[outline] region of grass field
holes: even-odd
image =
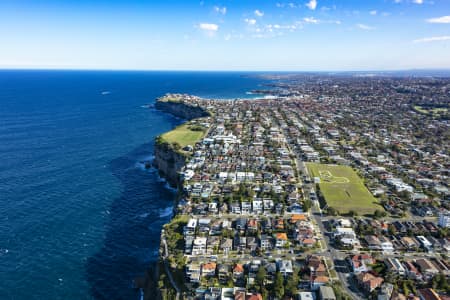
[[[163,134],[161,137],[163,140],[171,144],[175,142],[179,144],[182,148],[188,145],[193,145],[197,142],[206,134],[202,131],[197,131],[191,130],[191,126],[187,124],[184,124],[177,127],[173,130]]]
[[[419,105],[415,105],[414,107],[413,105],[413,109],[423,114],[431,115],[437,117],[441,115],[444,115],[448,113],[448,108],[442,107],[424,107]]]
[[[312,178],[319,177],[320,181],[319,185],[322,195],[323,195],[328,206],[333,207],[341,213],[348,213],[351,209],[360,215],[371,214],[377,209],[382,209],[380,205],[377,204],[377,200],[368,190],[365,186],[362,180],[351,167],[345,166],[311,163],[307,163],[308,172]]]

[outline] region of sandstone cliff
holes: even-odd
[[[155,108],[169,113],[177,117],[184,119],[189,120],[197,118],[209,116],[209,114],[206,110],[199,106],[188,104],[181,102],[166,101],[162,101],[159,99],[155,104]]]
[[[188,157],[187,155],[178,149],[174,149],[173,145],[165,142],[158,136],[155,143],[155,156],[154,165],[159,171],[161,176],[167,180],[171,186],[178,187],[179,181],[179,173],[184,166]],[[209,116],[209,112],[203,108],[195,104],[175,101],[168,101],[167,96],[156,100],[155,108],[187,120]]]
[[[186,155],[176,150],[170,145],[157,139],[155,146],[155,155],[154,164],[156,168],[158,168],[161,177],[165,178],[169,184],[173,187],[178,187],[179,180],[179,176],[178,172],[184,167],[187,158]]]

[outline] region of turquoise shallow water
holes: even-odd
[[[141,107],[167,92],[182,92],[212,97],[246,97],[245,92],[258,87],[262,81],[235,73],[45,71],[0,71],[0,299],[136,299],[138,295],[131,287],[132,279],[143,272],[156,257],[161,226],[170,219],[173,195],[158,178],[156,170],[145,170],[142,161],[152,157],[154,137],[181,122],[171,116],[152,109]]]

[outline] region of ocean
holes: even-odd
[[[0,74],[0,299],[138,299],[138,292],[132,288],[132,280],[143,273],[157,259],[160,229],[171,217],[174,194],[159,177],[155,169],[146,170],[143,162],[152,158],[154,137],[170,129],[183,121],[145,106],[167,92],[189,93],[205,97],[225,98],[250,97],[246,92],[261,87],[263,81],[248,74],[225,72],[133,72],[93,71],[48,71],[2,70]]]

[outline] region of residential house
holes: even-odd
[[[384,282],[383,278],[375,276],[370,273],[361,273],[356,276],[357,281],[360,285],[365,291],[369,293],[371,292],[380,286]]]
[[[263,251],[272,249],[272,241],[271,237],[265,234],[262,234],[260,240],[260,247]]]
[[[401,238],[400,241],[402,244],[406,249],[411,251],[416,250],[419,245],[418,244],[414,238],[407,236],[405,236]]]
[[[192,247],[194,239],[195,238],[191,235],[186,235],[184,239],[185,243],[184,250],[185,254],[191,254],[192,252]]]
[[[193,218],[190,218],[186,226],[185,225],[184,230],[183,234],[186,236],[187,235],[193,235],[195,234],[195,230],[197,226],[197,219]]]
[[[390,253],[394,251],[394,248],[392,243],[388,238],[384,236],[380,236],[379,238],[381,247],[381,250],[386,253]]]
[[[421,300],[442,300],[443,298],[438,294],[437,294],[435,290],[431,288],[427,288],[425,289],[419,289],[418,292],[419,296]]]
[[[263,201],[261,200],[253,200],[252,203],[252,210],[254,214],[261,214],[263,211]]]
[[[235,222],[235,224],[236,230],[243,231],[245,231],[246,228],[247,220],[246,218],[237,218]]]
[[[206,254],[206,246],[207,238],[205,237],[196,237],[194,240],[192,248],[192,255],[202,255]]]
[[[186,267],[186,275],[190,282],[199,282],[200,280],[201,271],[201,267],[199,263],[193,262],[189,263],[188,263]]]
[[[257,293],[252,293],[254,294],[250,294],[246,295],[246,299],[244,300],[263,300],[263,298],[261,294]]]
[[[432,249],[432,245],[428,239],[423,236],[418,236],[416,237],[417,239],[420,243],[423,249],[427,251],[431,251]]]
[[[218,203],[216,202],[210,202],[208,205],[208,211],[213,214],[219,213],[218,212]]]
[[[364,238],[366,242],[369,249],[373,250],[377,250],[381,249],[381,243],[379,239],[374,235],[368,235]]]
[[[328,286],[320,286],[319,289],[319,299],[322,300],[335,300],[337,299],[334,292],[333,288]]]
[[[255,237],[247,237],[247,249],[251,251],[255,251],[258,247],[258,239]]]
[[[329,282],[328,273],[325,264],[323,263],[321,258],[313,255],[313,256],[308,257],[307,264],[308,270],[309,268],[310,278],[310,288],[313,290],[317,290],[320,286],[324,285]]]
[[[438,225],[441,227],[446,228],[450,228],[450,211],[441,211],[439,215]]]
[[[229,280],[230,276],[230,266],[226,264],[220,264],[217,269],[218,276],[219,282],[224,283],[225,283]]]
[[[247,242],[247,238],[244,236],[242,236],[236,235],[234,239],[234,245],[233,249],[237,251],[244,252],[246,249]]]
[[[244,214],[248,215],[251,214],[252,207],[252,203],[246,201],[241,203],[241,213]]]
[[[300,292],[299,295],[299,300],[315,300],[315,297],[312,292]]]
[[[202,218],[198,220],[199,233],[200,232],[205,233],[209,233],[210,229],[211,219],[207,218]]]
[[[312,238],[304,238],[300,240],[299,241],[300,246],[308,248],[312,248],[316,244],[316,240]]]
[[[263,199],[263,203],[264,211],[265,213],[269,212],[270,213],[274,207],[274,202],[270,199]]]
[[[406,274],[408,278],[419,281],[421,281],[423,280],[423,276],[422,275],[416,267],[411,261],[404,261],[403,264],[406,270]]]
[[[226,256],[232,250],[233,246],[233,240],[230,238],[223,238],[220,245],[220,249]]]
[[[217,253],[217,251],[219,248],[220,241],[220,237],[218,236],[212,236],[210,235],[207,239],[207,245],[206,254],[211,255]]]
[[[384,260],[384,262],[389,271],[402,276],[406,275],[406,271],[404,267],[401,263],[397,258],[388,258]]]
[[[278,248],[283,248],[284,246],[288,244],[288,240],[287,235],[286,233],[276,233],[275,236],[275,247]]]
[[[231,213],[236,214],[241,214],[241,208],[240,203],[234,202],[230,204],[230,207]]]
[[[217,264],[214,262],[210,262],[202,264],[201,271],[201,276],[204,277],[214,277],[216,274],[216,270]]]
[[[349,260],[352,268],[353,273],[358,274],[360,273],[369,271],[369,265],[373,264],[375,263],[375,259],[369,254],[358,254],[360,255],[356,255],[352,256]]]
[[[312,277],[310,283],[310,289],[314,291],[318,289],[322,286],[326,285],[329,281],[329,277],[327,276],[314,276],[316,277]]]
[[[234,281],[239,281],[243,279],[244,277],[244,268],[242,264],[235,264],[233,268],[233,277]]]
[[[255,219],[249,219],[247,225],[247,230],[251,232],[256,232],[258,228],[258,221]]]
[[[290,260],[279,260],[277,264],[278,264],[278,269],[280,273],[282,273],[284,277],[291,276],[293,273],[293,268],[292,261]]]
[[[276,263],[271,262],[273,263],[268,263],[264,266],[266,270],[266,280],[268,284],[272,283],[275,279],[276,274],[277,270],[277,268]]]
[[[419,268],[422,275],[426,277],[428,279],[432,278],[434,276],[439,273],[439,271],[427,258],[416,259],[415,263]]]
[[[218,287],[211,287],[205,292],[204,296],[204,300],[215,300],[219,299],[220,296],[221,298],[222,293],[222,289]]]

